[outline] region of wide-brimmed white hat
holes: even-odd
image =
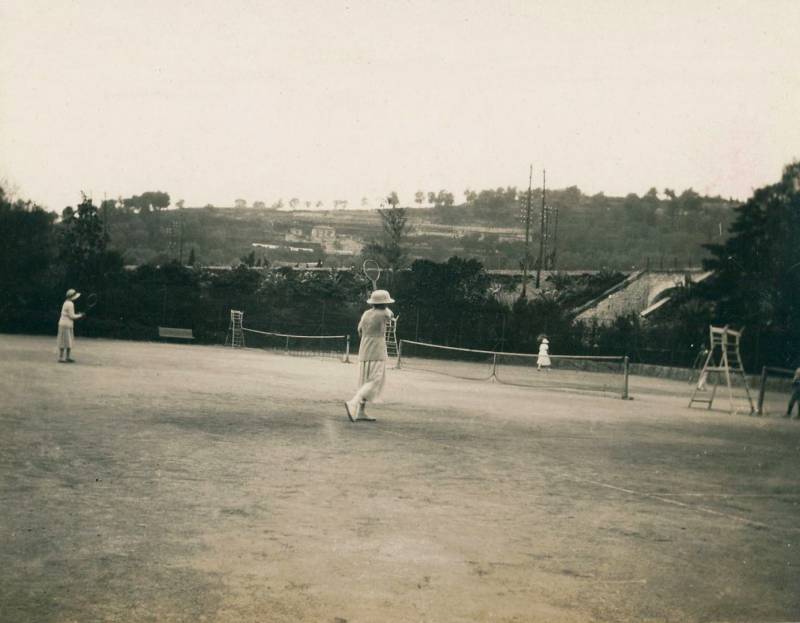
[[[388,291],[384,290],[374,290],[371,294],[367,301],[368,304],[389,304],[396,302],[391,297]]]
[[[76,291],[77,290],[71,288],[67,290],[66,294],[66,298],[73,301],[78,299],[81,295],[81,293]]]

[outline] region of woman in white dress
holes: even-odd
[[[352,421],[376,421],[368,416],[365,409],[367,401],[374,401],[379,398],[385,384],[385,365],[388,357],[385,338],[386,328],[394,313],[386,306],[394,301],[387,290],[374,290],[367,301],[373,307],[363,313],[358,326],[358,332],[360,337],[359,354],[359,388],[351,400],[345,402],[348,418]]]
[[[539,348],[537,360],[537,370],[540,370],[544,367],[546,370],[551,365],[551,361],[549,355],[549,341],[545,336],[541,342]]]
[[[75,290],[70,288],[66,293],[66,299],[62,306],[61,313],[58,324],[58,330],[57,343],[59,351],[59,363],[71,363],[75,361],[70,357],[74,339],[74,321],[83,317],[84,314],[75,312],[74,301],[80,297],[80,293]]]

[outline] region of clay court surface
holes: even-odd
[[[385,403],[371,408],[377,423],[351,424],[341,403],[353,391],[357,368],[337,361],[213,347],[79,339],[73,365],[57,365],[53,337],[0,336],[0,621],[54,621],[321,621],[325,622],[456,621],[800,621],[800,422],[687,408],[689,384],[632,377],[630,401],[584,394],[461,380],[413,370],[390,370]]]

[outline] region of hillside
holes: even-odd
[[[217,208],[207,207],[138,212],[130,209],[105,210],[112,246],[124,253],[127,264],[159,263],[182,255],[185,262],[193,249],[197,262],[207,265],[228,265],[253,252],[256,262],[285,263],[321,262],[328,266],[357,264],[361,245],[381,237],[381,220],[376,210],[284,211],[262,208]],[[691,190],[665,200],[651,192],[641,198],[633,194],[626,197],[585,196],[577,188],[548,192],[547,204],[558,208],[557,223],[551,222],[550,250],[555,250],[555,267],[566,270],[597,269],[629,270],[644,266],[698,266],[705,254],[701,244],[724,242],[736,203],[718,198],[701,197]],[[479,259],[489,269],[516,269],[524,255],[524,228],[520,217],[521,205],[514,188],[475,193],[463,205],[408,209],[410,232],[406,241],[410,256],[440,261],[454,255]],[[538,189],[532,196],[531,252],[535,260],[538,254],[541,193]]]

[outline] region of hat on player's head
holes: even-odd
[[[549,341],[546,337],[542,339],[542,343],[545,344],[549,344]]]
[[[81,294],[74,289],[71,288],[67,290],[66,294],[66,298],[69,300],[73,301],[78,299],[81,295]]]
[[[388,291],[384,290],[374,290],[366,302],[369,304],[389,304],[396,302],[391,297]]]

